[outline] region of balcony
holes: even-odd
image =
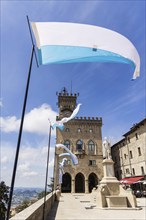
[[[88,151],[88,155],[95,155],[95,151]]]
[[[76,156],[77,155],[85,155],[85,150],[81,149],[79,149],[74,152]]]

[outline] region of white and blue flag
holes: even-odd
[[[53,129],[57,127],[61,130],[65,129],[64,128],[64,123],[66,123],[76,117],[76,116],[79,111],[80,107],[82,104],[78,104],[76,108],[74,110],[70,117],[65,117],[60,120],[61,121],[57,121],[54,123],[52,123],[52,127]]]
[[[127,38],[120,34],[112,30],[96,26],[84,24],[75,23],[53,22],[31,22],[32,27],[33,31],[35,37],[38,50],[39,64],[60,63],[86,62],[118,62],[127,64],[131,64],[134,68],[133,79],[136,79],[140,74],[140,58],[138,53],[136,49],[132,43]]]
[[[61,148],[67,151],[67,153],[63,153],[58,156],[60,157],[64,157],[68,156],[71,157],[72,161],[73,164],[76,165],[78,164],[78,159],[75,154],[72,153],[65,145],[61,144],[56,144],[56,148],[60,149]]]

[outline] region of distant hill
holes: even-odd
[[[45,190],[42,188],[30,188],[26,187],[28,188],[24,187],[26,188],[22,187],[17,187],[15,188],[14,189],[14,190],[12,202],[12,207],[15,207],[19,205],[25,200],[30,200],[38,198],[38,194],[43,191]]]

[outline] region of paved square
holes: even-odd
[[[110,220],[145,220],[146,216],[146,198],[141,198],[137,199],[138,207],[142,207],[141,208],[140,210],[125,209],[121,210],[116,210],[102,209],[98,208],[95,206],[96,204],[91,203],[91,194],[78,194],[62,193],[61,197],[59,202],[55,202],[51,211],[47,219],[50,220],[94,220],[92,219],[103,220],[107,219]]]

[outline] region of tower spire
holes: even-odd
[[[71,81],[71,95],[72,93],[72,79]]]

